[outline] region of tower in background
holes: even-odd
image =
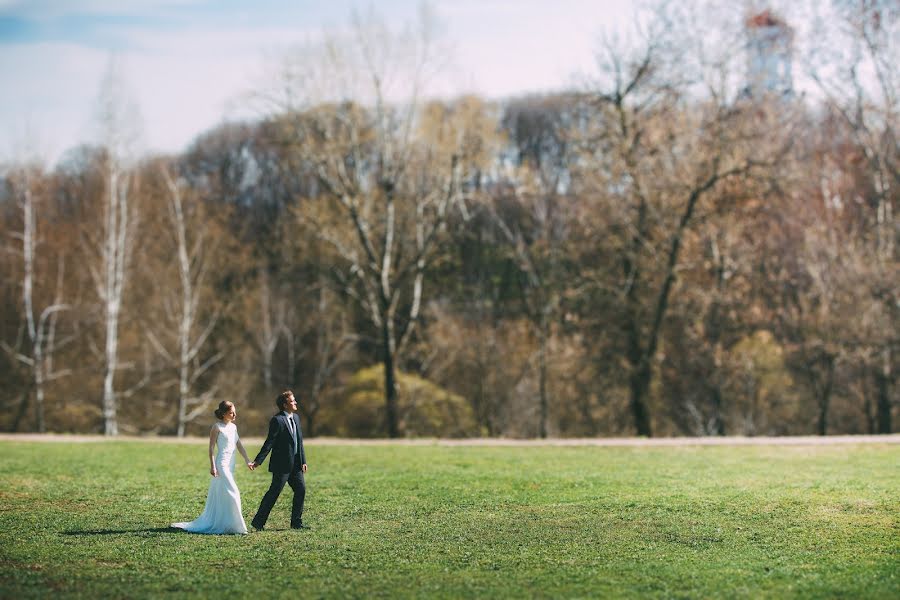
[[[744,21],[748,38],[747,55],[747,81],[744,93],[750,97],[759,98],[768,95],[789,96],[793,95],[792,65],[792,55],[794,31],[788,24],[768,9],[752,14]]]

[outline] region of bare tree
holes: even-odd
[[[691,20],[664,12],[651,19],[639,45],[629,51],[628,46],[608,41],[599,59],[604,81],[594,93],[598,111],[594,125],[582,132],[584,152],[578,166],[581,176],[601,204],[608,221],[600,235],[614,240],[620,272],[606,271],[596,285],[619,296],[631,411],[637,435],[651,436],[653,432],[648,396],[661,336],[680,267],[686,236],[715,196],[722,198],[731,183],[748,179],[757,168],[774,163],[783,151],[777,148],[781,136],[771,135],[783,125],[777,123],[778,111],[760,111],[758,118],[737,101],[737,88],[728,76],[734,68],[727,59],[711,60],[709,56],[727,56],[700,45],[689,34]]]
[[[315,435],[316,417],[322,407],[325,395],[332,383],[336,371],[347,361],[359,339],[357,335],[350,333],[345,312],[336,306],[338,298],[321,276],[316,290],[317,298],[315,316],[315,330],[312,348],[312,376],[308,388],[308,394],[302,410],[307,420],[307,431],[310,436]]]
[[[15,346],[10,346],[4,340],[3,347],[10,355],[29,369],[34,398],[35,430],[41,433],[46,431],[44,400],[46,383],[70,373],[69,369],[55,370],[53,366],[54,353],[59,345],[56,338],[58,314],[70,308],[63,300],[63,280],[65,262],[63,256],[58,256],[56,284],[53,300],[41,308],[35,290],[37,274],[37,252],[40,241],[37,213],[39,204],[41,174],[33,166],[25,164],[16,169],[9,179],[15,186],[16,204],[21,213],[22,229],[9,234],[21,243],[21,250],[15,252],[22,257],[22,302],[27,349],[21,352],[22,340],[21,332]],[[25,393],[23,398],[14,429],[18,429],[18,423],[26,410],[29,394]]]
[[[207,410],[216,392],[215,386],[201,392],[197,390],[198,380],[225,356],[222,351],[204,354],[203,351],[220,318],[221,310],[217,304],[204,315],[200,301],[210,298],[207,292],[210,259],[217,251],[215,238],[209,234],[209,222],[196,199],[186,207],[183,186],[175,178],[166,166],[160,169],[167,192],[167,213],[173,246],[178,282],[172,302],[165,303],[172,307],[168,321],[157,335],[148,330],[148,337],[158,352],[177,369],[177,387],[178,393],[176,431],[178,437],[183,437],[187,425]]]
[[[900,80],[897,68],[900,56],[900,9],[895,2],[880,0],[859,2],[832,0],[828,17],[821,20],[822,32],[810,45],[807,69],[823,95],[827,106],[844,124],[861,159],[850,164],[859,164],[864,183],[855,192],[868,209],[856,234],[869,259],[861,266],[870,274],[865,286],[870,292],[865,304],[880,304],[881,326],[875,329],[869,339],[867,355],[876,390],[878,433],[891,432],[892,390],[896,383],[897,336],[885,335],[886,328],[896,330],[898,235],[897,211],[900,200],[900,152],[897,144],[900,113]],[[826,181],[833,175],[825,172],[823,176]]]
[[[273,298],[275,295],[270,277],[264,268],[258,285],[259,301],[259,320],[254,322],[253,332],[252,336],[262,357],[263,382],[268,391],[273,387],[273,358],[279,341],[286,332],[288,335],[289,353],[293,353],[294,346],[290,337],[291,333],[286,324],[288,316],[289,307],[286,299],[282,297]],[[288,362],[292,366],[294,361],[292,355]]]
[[[542,439],[548,436],[549,390],[548,349],[554,321],[558,320],[566,283],[572,281],[565,269],[565,241],[571,237],[568,226],[574,215],[568,191],[570,174],[567,166],[574,157],[570,143],[572,123],[577,119],[578,98],[561,97],[522,99],[507,106],[504,124],[510,135],[512,149],[515,153],[514,166],[508,170],[499,186],[497,201],[513,204],[504,211],[493,205],[489,205],[495,223],[512,252],[524,278],[522,293],[526,313],[537,340],[538,390],[538,434]]]
[[[328,75],[328,97],[308,97],[297,104],[298,95],[290,95],[277,105],[283,111],[289,111],[282,123],[299,162],[314,173],[322,192],[317,202],[308,202],[303,217],[316,234],[332,246],[340,262],[346,292],[359,303],[379,338],[379,360],[384,364],[386,433],[393,438],[399,435],[396,378],[397,363],[419,320],[426,273],[437,249],[449,210],[461,202],[467,171],[484,155],[480,136],[487,121],[482,105],[464,99],[451,108],[434,103],[422,108],[421,95],[436,58],[431,17],[424,13],[418,29],[395,33],[373,16],[366,21],[356,18],[352,39],[329,39],[311,61]],[[309,91],[313,75],[301,81]]]
[[[103,354],[104,370],[102,400],[101,404],[105,435],[113,436],[118,434],[117,399],[115,376],[119,366],[119,328],[137,222],[137,216],[132,196],[135,191],[135,175],[129,166],[134,157],[138,120],[136,109],[129,97],[120,66],[112,59],[101,84],[99,116],[103,146],[106,152],[103,163],[104,195],[101,201],[102,217],[98,227],[84,233],[88,250],[92,257],[88,265],[102,309],[105,340]]]

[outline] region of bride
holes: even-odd
[[[210,473],[213,477],[210,483],[205,507],[201,515],[195,521],[174,523],[171,527],[183,529],[189,532],[208,534],[244,534],[249,533],[242,515],[240,493],[234,479],[235,449],[239,451],[250,469],[254,468],[239,438],[235,423],[236,413],[233,402],[223,401],[215,412],[217,420],[210,429],[209,445]],[[214,458],[213,450],[217,445],[218,450]]]

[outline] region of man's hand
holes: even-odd
[[[308,468],[307,465],[308,464],[302,464],[301,469],[302,472],[305,473],[306,473]]]

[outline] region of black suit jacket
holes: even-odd
[[[260,451],[254,461],[257,465],[261,465],[271,450],[272,454],[269,471],[273,473],[290,473],[294,468],[306,463],[300,419],[296,412],[292,416],[296,427],[298,442],[296,449],[288,423],[288,417],[283,411],[273,416],[270,421],[268,435]]]

